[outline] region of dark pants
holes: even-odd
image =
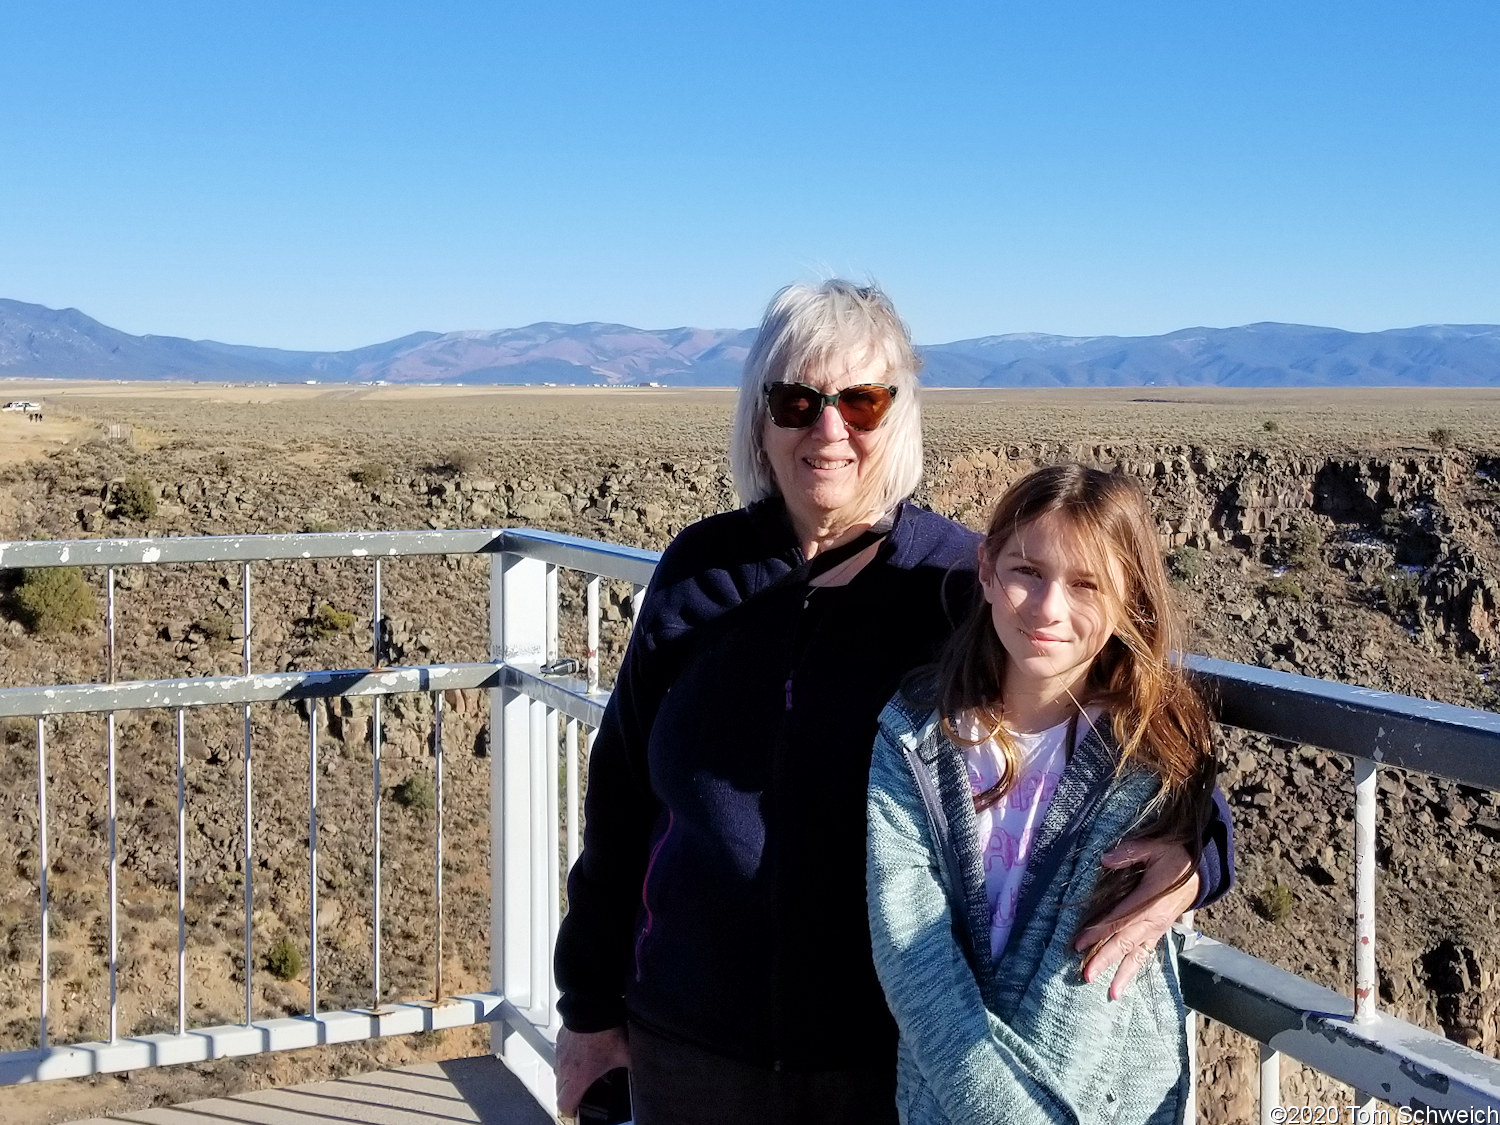
[[[631,1061],[631,1091],[635,1125],[896,1125],[894,1058],[884,1065],[852,1070],[814,1071],[778,1071],[729,1059],[654,1034],[633,1023],[629,1027]]]

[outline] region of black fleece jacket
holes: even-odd
[[[872,963],[865,897],[865,801],[877,716],[909,670],[932,660],[976,595],[977,533],[905,503],[875,558],[847,586],[811,588],[784,507],[775,499],[700,521],[672,541],[655,572],[591,755],[583,850],[568,879],[568,911],[559,934],[555,963],[563,1022],[574,1031],[602,1031],[633,1019],[664,1035],[746,1062],[802,1070],[891,1066],[896,1036]],[[1211,898],[1229,888],[1227,815],[1222,814],[1199,871]]]

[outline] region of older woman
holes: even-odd
[[[569,905],[555,959],[565,1028],[558,1041],[558,1109],[570,1113],[590,1082],[615,1066],[631,1066],[635,1122],[894,1122],[896,1032],[872,965],[864,884],[865,796],[877,717],[907,671],[931,660],[974,595],[978,534],[909,503],[923,467],[915,353],[896,311],[880,290],[833,280],[819,287],[789,286],[771,301],[746,364],[735,420],[731,463],[744,508],[703,520],[673,540],[655,573],[593,750],[583,851],[568,880]],[[1133,859],[1149,861],[1144,888],[1094,936],[1112,938],[1096,966],[1152,946],[1201,885],[1217,893],[1227,881],[1228,841],[1220,823],[1187,890],[1152,898],[1184,868],[1185,852],[1142,845]],[[1121,983],[1140,961],[1122,957]]]

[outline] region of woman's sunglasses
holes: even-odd
[[[836,404],[839,415],[849,428],[858,431],[870,431],[876,429],[894,401],[898,387],[879,384],[863,384],[845,388],[836,393],[826,394],[812,387],[796,382],[774,382],[764,386],[769,416],[775,426],[786,429],[805,429],[814,425],[827,405]]]

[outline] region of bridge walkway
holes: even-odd
[[[537,1102],[501,1058],[486,1055],[355,1075],[336,1080],[273,1088],[165,1107],[156,1107],[79,1122],[74,1125],[346,1125],[555,1125],[555,1121]]]

